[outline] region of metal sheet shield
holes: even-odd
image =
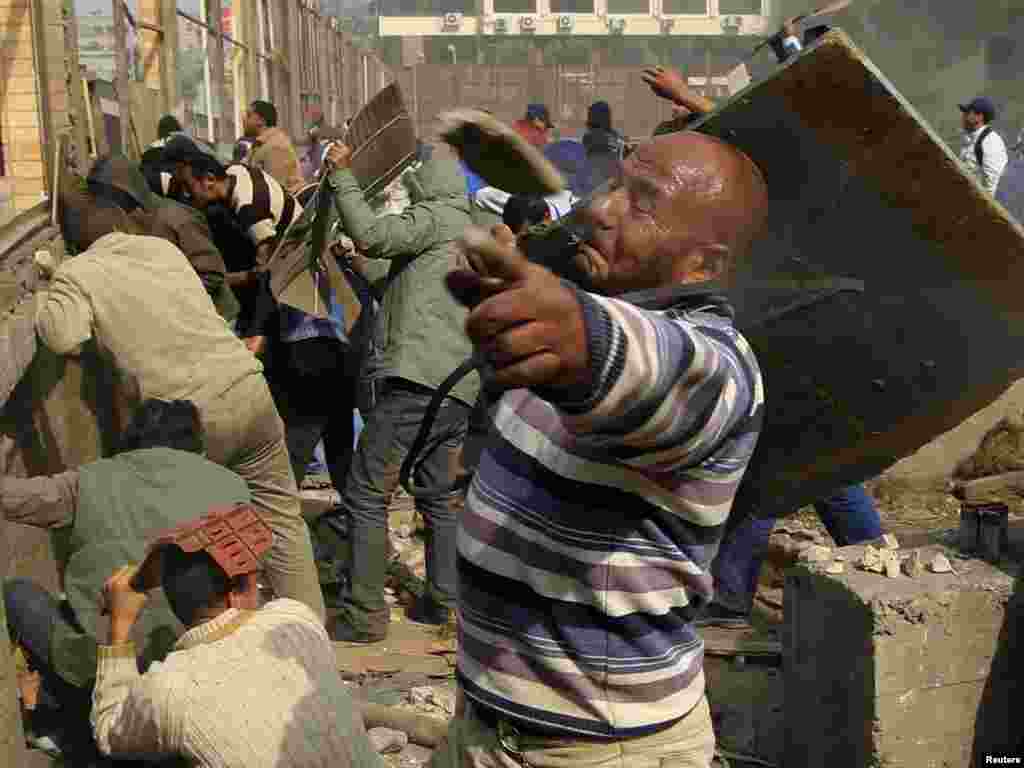
[[[996,399],[1024,369],[1024,229],[961,168],[954,154],[846,35],[834,29],[768,78],[745,89],[695,126],[696,130],[722,138],[747,152],[764,171],[771,195],[769,231],[741,269],[733,295],[740,326],[756,350],[764,372],[768,407],[765,430],[740,492],[738,507],[764,515],[786,515],[842,486],[870,478]]]

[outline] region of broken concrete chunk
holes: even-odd
[[[845,569],[845,563],[837,558],[836,560],[832,562],[825,568],[825,572],[832,575],[838,575],[844,573]]]
[[[919,578],[924,572],[924,565],[920,551],[914,550],[901,564],[901,568],[904,574],[910,578]]]
[[[885,548],[892,550],[899,549],[899,543],[897,537],[892,534],[884,534],[881,538],[882,543]]]
[[[949,573],[953,571],[951,564],[944,554],[938,552],[932,559],[930,566],[931,571],[934,573]]]
[[[401,752],[408,745],[408,736],[404,732],[383,727],[378,727],[367,730],[367,735],[371,744],[376,752],[382,754]]]
[[[800,557],[804,562],[815,563],[830,562],[832,558],[832,549],[826,546],[817,545],[813,545],[801,551]]]
[[[870,545],[866,545],[862,555],[860,565],[865,570],[878,573],[884,572],[884,565],[881,558],[879,550]]]
[[[898,578],[901,574],[900,561],[894,557],[885,559],[885,572],[888,578]]]
[[[410,703],[416,706],[425,706],[430,704],[433,697],[433,690],[428,686],[412,687],[409,692],[409,699]]]

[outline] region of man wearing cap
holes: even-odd
[[[104,605],[110,616],[107,643],[99,647],[91,720],[99,751],[116,758],[158,759],[176,757],[202,768],[358,768],[384,765],[369,742],[362,717],[340,679],[333,647],[318,617],[304,604],[288,599],[276,599],[260,608],[256,577],[260,558],[269,550],[272,533],[254,510],[245,505],[212,510],[205,517],[158,535],[141,567],[123,566],[108,579],[104,588]],[[161,586],[174,613],[186,629],[167,658],[140,675],[131,631],[147,602],[147,591]]]
[[[1008,154],[1004,140],[991,126],[996,117],[996,110],[993,101],[986,97],[977,97],[967,104],[959,104],[964,131],[960,155],[961,162],[976,176],[987,191],[994,195],[1000,179],[1008,163]]]
[[[550,142],[550,136],[553,125],[546,104],[528,104],[525,117],[515,122],[512,127],[530,143],[541,149]]]

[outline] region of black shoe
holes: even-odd
[[[731,610],[716,603],[711,603],[694,623],[697,628],[713,627],[733,629],[752,629],[749,613]]]
[[[445,606],[439,604],[425,594],[415,599],[414,603],[407,609],[407,616],[411,621],[422,624],[441,626],[448,624],[451,619],[451,610]]]
[[[386,639],[387,631],[374,633],[357,629],[341,614],[329,620],[326,627],[330,639],[335,642],[370,644],[380,642]]]

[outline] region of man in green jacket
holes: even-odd
[[[40,676],[40,694],[28,728],[38,737],[49,737],[72,761],[82,755],[85,764],[95,756],[89,725],[91,694],[97,666],[97,641],[101,639],[100,599],[107,576],[124,562],[141,561],[153,532],[189,521],[214,506],[228,506],[252,500],[245,481],[235,473],[204,458],[204,437],[197,408],[189,401],[144,400],[122,437],[119,454],[56,475],[18,478],[0,474],[0,508],[6,520],[50,530],[68,602],[61,604],[40,586],[25,579],[7,580],[2,593],[12,639],[23,648],[30,663]],[[160,592],[135,629],[142,667],[165,657],[183,629]]]
[[[339,514],[347,515],[351,548],[350,585],[339,614],[327,625],[333,639],[354,642],[375,642],[385,638],[390,617],[384,591],[387,562],[387,509],[398,484],[400,465],[408,453],[434,391],[473,350],[462,329],[466,312],[447,292],[443,278],[461,260],[455,243],[470,223],[470,206],[458,161],[445,146],[422,145],[421,166],[412,176],[413,204],[400,215],[376,216],[350,169],[351,149],[336,143],[326,157],[335,168],[327,178],[338,204],[342,228],[365,257],[391,262],[375,331],[377,350],[364,374],[376,383],[377,399],[371,410],[363,414],[366,423],[343,491]],[[458,491],[417,498],[416,504],[427,525],[427,591],[408,612],[411,620],[435,624],[447,623],[455,599],[456,517],[463,501]],[[475,373],[454,388],[438,414],[430,442],[439,446],[424,459],[416,484],[435,488],[455,485],[468,415],[480,388]]]

